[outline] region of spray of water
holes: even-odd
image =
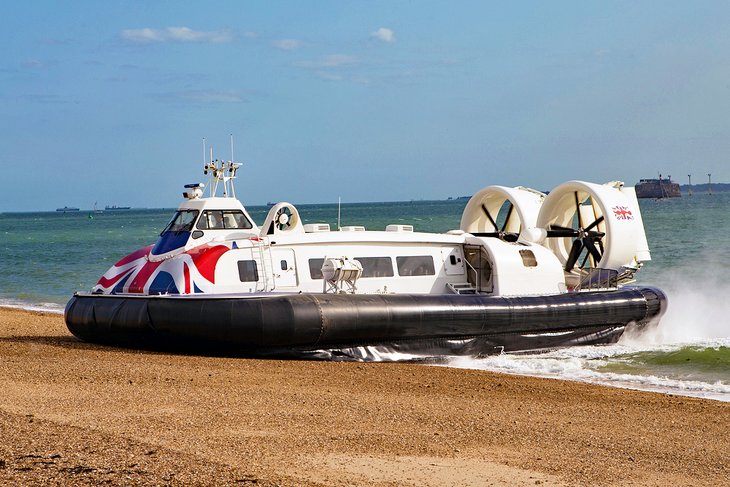
[[[668,296],[667,311],[659,323],[639,331],[629,328],[617,345],[576,347],[557,350],[547,353],[520,355],[509,354],[482,358],[463,357],[450,361],[448,365],[454,367],[487,370],[523,375],[551,377],[639,389],[665,392],[730,401],[730,386],[726,380],[706,382],[677,377],[658,375],[647,370],[643,373],[617,373],[601,369],[604,365],[622,363],[633,354],[645,352],[669,353],[687,347],[714,348],[730,346],[730,282],[723,282],[722,278],[709,272],[699,273],[698,268],[712,268],[701,266],[675,268],[671,271],[657,276],[652,284],[662,289]]]
[[[730,339],[730,281],[724,279],[718,273],[712,274],[708,271],[701,272],[700,269],[711,269],[710,265],[696,265],[691,267],[676,268],[658,278],[658,286],[664,290],[668,298],[668,308],[660,323],[656,326],[647,328],[642,333],[626,333],[620,343],[624,344],[663,345],[701,343],[721,339]]]

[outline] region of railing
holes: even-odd
[[[576,286],[575,291],[588,291],[612,289],[616,289],[618,286],[618,271],[611,269],[596,268],[590,270],[588,274],[582,278],[581,282]]]
[[[265,245],[263,239],[258,239],[252,248],[254,253],[254,259],[260,261],[260,278],[259,282],[263,285],[262,289],[258,289],[256,290],[265,292],[269,290],[269,282],[271,271],[269,263],[270,265],[270,259],[267,259],[267,250],[269,249],[268,245]]]

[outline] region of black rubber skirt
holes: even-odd
[[[72,334],[85,341],[143,348],[162,346],[216,349],[248,355],[305,358],[365,360],[377,361],[410,356],[475,355],[615,342],[629,325],[640,327],[658,321],[666,308],[666,295],[653,287],[626,287],[614,291],[570,293],[550,296],[496,297],[477,295],[389,295],[299,294],[232,296],[193,295],[139,296],[76,294],[65,307],[65,321]]]

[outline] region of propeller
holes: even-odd
[[[290,209],[285,206],[278,211],[275,219],[275,223],[277,224],[279,230],[284,230],[288,228],[288,227],[292,225],[291,216],[292,218],[292,213]]]
[[[586,251],[585,255],[579,267],[580,269],[584,268],[589,258],[593,259],[592,265],[594,266],[601,260],[604,250],[602,239],[606,233],[594,230],[598,225],[604,221],[604,216],[599,217],[587,226],[584,226],[580,203],[578,193],[574,192],[578,225],[577,229],[570,228],[558,225],[550,225],[547,234],[547,238],[574,238],[565,265],[564,270],[568,272],[572,271],[584,250]]]
[[[510,200],[508,209],[503,223],[501,227],[499,227],[486,206],[482,203],[481,208],[496,231],[491,232],[484,232],[476,233],[477,236],[496,237],[508,242],[517,242],[520,233],[506,232],[506,228],[509,222],[515,206],[513,205]]]

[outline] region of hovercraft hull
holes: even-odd
[[[171,295],[149,296],[77,294],[66,304],[65,319],[70,332],[85,341],[142,348],[160,346],[207,347],[245,355],[377,361],[389,356],[476,355],[616,342],[628,325],[644,326],[658,320],[664,312],[667,300],[662,291],[651,287],[625,287],[618,290],[574,293],[546,296],[503,297],[476,295],[311,294],[207,295]]]

